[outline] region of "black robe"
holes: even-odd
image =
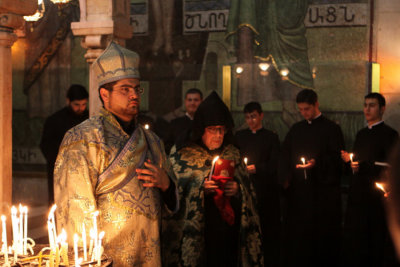
[[[54,165],[58,154],[59,147],[61,143],[66,132],[73,127],[88,119],[89,115],[86,109],[82,115],[77,115],[67,106],[51,115],[46,119],[43,127],[43,131],[41,140],[40,144],[40,148],[47,162],[48,183],[49,201],[49,205],[53,205],[54,201],[53,176]]]
[[[166,151],[169,152],[173,145],[180,144],[184,143],[188,138],[189,135],[192,128],[192,122],[193,122],[186,114],[185,116],[179,117],[171,121],[169,128],[169,133],[166,141],[165,144]]]
[[[340,152],[344,146],[343,135],[339,126],[322,115],[310,122],[304,120],[293,125],[289,131],[284,141],[279,166],[279,178],[283,184],[288,186],[285,192],[287,204],[287,212],[284,222],[283,266],[338,266],[338,261],[340,254],[341,212],[341,193],[340,182],[342,166]],[[296,169],[296,164],[301,164],[301,158],[305,156],[306,160],[315,159],[315,166],[307,171],[307,180],[302,169]]]
[[[274,133],[266,129],[262,128],[254,133],[249,129],[243,130],[236,133],[235,140],[240,149],[241,155],[248,158],[248,165],[254,164],[256,168],[256,173],[249,175],[256,192],[257,202],[257,206],[260,218],[261,227],[263,238],[265,266],[278,266],[279,259],[280,235],[280,214],[279,187],[277,177],[277,166],[279,155],[280,145],[278,136]]]
[[[393,146],[398,138],[398,133],[393,129],[383,123],[374,126],[370,129],[367,127],[360,130],[357,134],[353,150],[355,156],[354,160],[359,162],[359,171],[353,176],[350,184],[344,228],[343,257],[343,265],[355,267],[360,266],[397,266],[392,245],[386,224],[386,218],[383,203],[384,199],[383,192],[376,188],[375,183],[381,181],[380,174],[382,170],[382,166],[377,166],[374,162],[387,162],[387,158]]]

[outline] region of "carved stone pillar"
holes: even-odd
[[[21,27],[24,22],[22,15],[30,15],[36,12],[37,4],[37,0],[31,0],[25,1],[17,0],[0,0],[0,103],[0,190],[0,203],[2,204],[0,211],[3,213],[9,212],[12,200],[12,63],[11,47],[18,38],[14,33],[14,29]]]
[[[80,0],[80,21],[71,23],[71,28],[74,35],[83,37],[81,44],[87,51],[85,57],[90,67],[89,78],[89,110],[90,116],[97,114],[101,104],[98,93],[97,81],[92,69],[91,65],[102,52],[112,39],[121,45],[125,45],[125,40],[131,38],[133,34],[133,29],[130,23],[130,0]]]

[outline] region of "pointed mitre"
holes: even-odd
[[[139,56],[137,53],[127,49],[123,47],[112,41],[99,57],[98,57],[93,64],[94,72],[96,76],[98,83],[99,87],[105,84],[123,79],[130,78],[140,78],[139,71]]]

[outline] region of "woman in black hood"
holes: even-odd
[[[232,143],[233,138],[232,131],[234,125],[230,112],[216,92],[212,92],[202,103],[198,108],[195,114],[190,139],[171,151],[170,159],[178,179],[181,208],[179,212],[166,221],[164,240],[165,247],[164,264],[170,266],[238,266],[238,262],[243,266],[262,266],[262,256],[259,221],[255,209],[254,194],[238,150]],[[214,166],[226,166],[229,171],[224,169],[218,174],[215,167],[211,175],[212,163],[216,156],[220,156]],[[230,178],[221,183],[220,178]]]

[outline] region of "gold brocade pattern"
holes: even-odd
[[[159,139],[150,131],[138,127],[130,138],[122,129],[112,114],[103,109],[100,116],[93,117],[72,129],[65,136],[57,160],[55,168],[55,199],[58,206],[57,211],[57,219],[58,229],[65,228],[69,237],[81,232],[83,221],[88,230],[92,225],[92,213],[97,209],[100,213],[98,219],[98,226],[101,231],[105,231],[104,243],[105,253],[113,258],[114,266],[161,266],[160,237],[160,225],[163,206],[159,189],[155,188],[144,188],[141,181],[136,178],[136,168],[143,168],[143,162],[148,159],[157,164],[164,167],[170,178],[175,182],[175,176],[164,152],[163,146]]]

